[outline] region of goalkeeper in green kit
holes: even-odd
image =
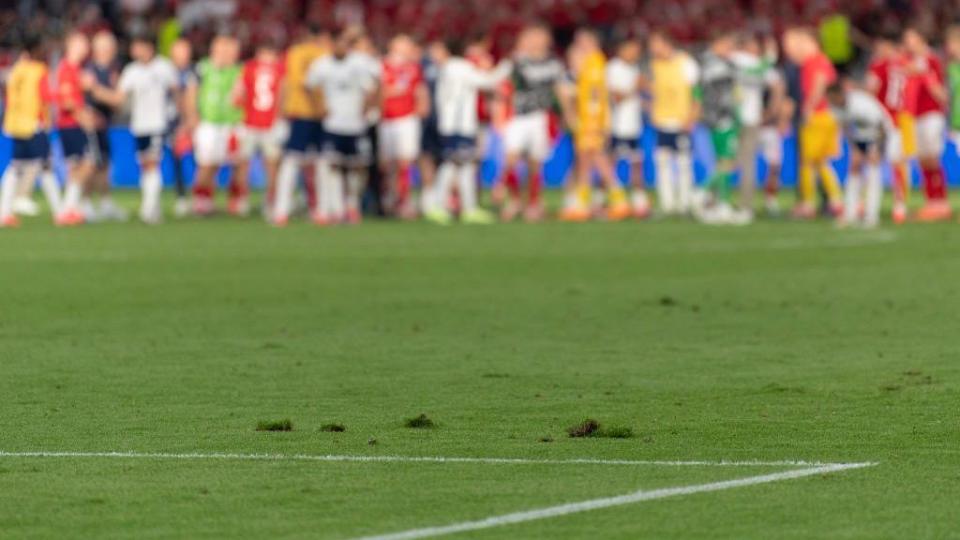
[[[750,221],[749,209],[736,210],[732,203],[732,187],[736,165],[741,125],[739,115],[738,82],[738,70],[731,58],[735,50],[735,35],[724,32],[713,39],[701,62],[701,80],[697,92],[702,103],[703,122],[709,130],[716,161],[713,172],[706,185],[706,192],[699,193],[694,202],[694,215],[699,221],[710,224],[745,224]]]

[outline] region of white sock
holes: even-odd
[[[875,226],[879,223],[883,193],[883,185],[881,169],[879,165],[867,165],[866,170],[865,203],[865,209],[864,224],[868,226]]]
[[[693,174],[693,163],[692,156],[689,150],[680,150],[677,155],[677,165],[678,169],[677,180],[677,203],[680,211],[685,212],[689,211],[692,205],[694,183]]]
[[[360,208],[360,201],[364,185],[363,171],[355,169],[351,169],[347,173],[346,205],[348,210],[352,212],[359,212]]]
[[[655,152],[656,178],[655,179],[659,205],[663,213],[670,214],[676,212],[675,182],[672,155],[672,151],[662,148],[658,148]]]
[[[845,189],[844,214],[844,222],[851,223],[857,221],[858,213],[858,208],[860,203],[863,185],[861,172],[857,171],[851,171],[847,179],[847,183]]]
[[[476,172],[476,164],[472,162],[463,163],[459,168],[459,182],[458,187],[462,213],[468,213],[477,210],[478,206],[477,181]]]
[[[158,167],[153,167],[142,172],[141,177],[141,192],[142,196],[140,212],[140,217],[147,221],[159,219],[161,212],[162,177]]]
[[[56,215],[60,213],[62,208],[60,187],[53,172],[49,170],[44,170],[41,174],[41,186],[46,198],[52,214]]]
[[[343,218],[345,213],[344,202],[345,202],[344,191],[345,180],[342,167],[333,167],[326,176],[324,181],[328,184],[327,188],[328,198],[329,217],[335,220],[339,220]]]
[[[82,195],[82,187],[76,182],[68,181],[64,195],[63,210],[66,212],[78,212],[80,209],[80,202]]]
[[[455,164],[449,161],[445,161],[438,170],[435,180],[434,193],[433,198],[435,210],[449,210],[448,205],[448,198],[455,182],[457,182],[457,168]]]
[[[20,178],[15,170],[18,168],[16,164],[10,163],[7,167],[2,177],[2,185],[0,185],[0,221],[5,220],[12,216],[13,204],[18,192]]]
[[[287,219],[292,211],[294,194],[298,172],[301,166],[301,156],[296,154],[287,154],[283,159],[279,170],[275,192],[273,215],[275,220],[283,220]],[[315,174],[319,176],[319,171]]]

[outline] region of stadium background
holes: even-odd
[[[514,33],[528,20],[548,21],[560,49],[580,26],[589,24],[611,42],[626,36],[642,36],[654,29],[665,29],[695,54],[713,28],[729,28],[776,34],[788,25],[802,23],[819,26],[822,34],[837,26],[849,28],[853,69],[862,68],[870,55],[863,45],[863,33],[903,27],[909,21],[938,36],[943,25],[960,17],[960,3],[943,0],[916,2],[905,0],[679,0],[667,3],[639,0],[463,0],[455,3],[444,0],[403,1],[399,0],[278,0],[267,3],[247,0],[13,0],[0,10],[0,73],[15,59],[14,39],[21,28],[44,33],[53,49],[59,37],[68,27],[92,31],[107,27],[122,36],[150,27],[160,36],[161,48],[176,35],[187,36],[201,52],[225,19],[247,45],[268,34],[295,40],[307,22],[336,26],[363,24],[379,44],[401,30],[425,40],[452,34],[469,35],[480,33],[489,35],[495,56],[508,52]],[[131,134],[119,127],[111,132],[113,147],[112,177],[115,187],[132,188],[139,184]],[[545,167],[545,181],[549,187],[562,186],[573,160],[570,138],[563,136]],[[713,164],[707,133],[699,129],[694,138],[696,177],[701,182]],[[498,174],[501,153],[498,136],[494,136],[480,174],[486,185]],[[944,160],[950,184],[960,185],[960,158],[953,143],[949,141]],[[782,184],[793,187],[796,179],[794,140],[786,140]],[[649,128],[644,134],[646,179],[654,178],[652,150],[655,135]],[[10,155],[10,142],[0,136],[0,169],[5,167]],[[843,177],[846,170],[846,150],[835,166]],[[54,143],[55,167],[62,179],[64,169]],[[170,159],[164,161],[165,182],[173,179]],[[259,167],[254,166],[253,186],[263,186]],[[187,160],[187,176],[192,178],[192,161]],[[766,167],[759,156],[761,179]]]

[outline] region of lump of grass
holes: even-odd
[[[433,420],[429,418],[426,414],[421,414],[416,417],[407,419],[404,424],[406,428],[417,429],[428,429],[436,427],[436,425]]]
[[[293,430],[293,426],[292,421],[288,419],[273,421],[261,421],[257,423],[256,430],[259,431],[284,432],[288,432]]]
[[[672,307],[678,305],[679,303],[674,297],[667,295],[663,295],[659,300],[659,304],[664,307]]]
[[[604,438],[625,439],[634,437],[634,433],[631,428],[623,426],[602,427],[598,421],[591,419],[587,419],[579,424],[569,427],[566,431],[571,438]]]
[[[338,433],[347,431],[344,425],[339,423],[329,423],[321,426],[320,430],[324,432],[333,432]]]
[[[580,423],[566,429],[568,434],[571,438],[591,437],[600,429],[600,425],[598,421],[591,419],[587,419]]]

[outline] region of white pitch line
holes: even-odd
[[[563,516],[571,514],[665,498],[717,491],[800,478],[821,474],[826,474],[876,465],[876,463],[848,463],[846,464],[831,464],[809,468],[704,484],[659,489],[648,491],[641,491],[619,496],[595,499],[532,510],[494,516],[475,521],[469,521],[448,525],[416,529],[381,535],[363,537],[355,540],[409,540],[441,536]]]
[[[408,456],[389,455],[381,456],[344,455],[272,454],[216,453],[171,453],[115,451],[93,452],[65,451],[0,451],[0,458],[101,458],[179,460],[245,460],[268,461],[294,461],[388,463],[402,462],[415,463],[443,463],[545,465],[610,465],[633,466],[719,467],[792,467],[855,466],[863,464],[830,463],[795,460],[765,461],[726,461],[636,460],[574,458],[568,459],[543,459],[476,457]]]

